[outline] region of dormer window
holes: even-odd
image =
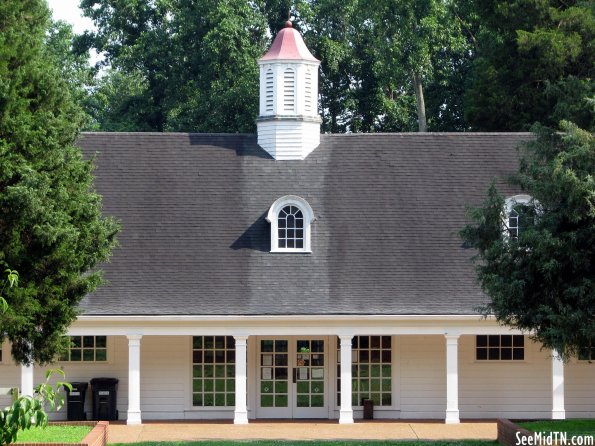
[[[307,201],[302,198],[297,196],[289,195],[280,198],[273,203],[268,212],[267,219],[271,224],[271,252],[302,253],[311,253],[310,236],[311,231],[310,227],[313,220],[313,212]]]
[[[504,236],[516,241],[520,235],[529,225],[533,224],[534,218],[534,214],[531,210],[530,205],[532,198],[527,195],[517,195],[507,199],[504,219]]]
[[[280,210],[278,216],[278,248],[297,248],[302,249],[304,245],[304,223],[303,214],[297,206],[288,205]]]

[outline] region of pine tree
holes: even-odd
[[[75,143],[84,115],[72,96],[73,92],[51,53],[44,45],[50,24],[48,8],[44,0],[5,0],[0,3],[0,269],[11,268],[20,274],[19,286],[4,291],[9,308],[0,318],[0,332],[10,340],[14,359],[22,363],[46,363],[52,361],[63,342],[63,336],[78,314],[77,305],[84,296],[100,284],[100,273],[92,269],[99,263],[107,259],[114,245],[118,227],[114,220],[101,216],[101,198],[93,189],[92,163],[84,160]]]

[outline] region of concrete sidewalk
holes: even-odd
[[[433,422],[376,421],[370,422],[357,422],[352,425],[340,425],[336,423],[315,421],[303,422],[253,422],[247,425],[234,425],[227,422],[152,422],[137,426],[129,426],[122,424],[109,424],[109,443],[129,443],[145,441],[236,440],[382,440],[435,440],[450,439],[454,440],[467,439],[495,440],[497,435],[496,422],[465,422],[453,425]]]

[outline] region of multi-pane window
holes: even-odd
[[[260,384],[260,401],[261,407],[288,407],[289,377],[288,365],[289,351],[289,344],[287,340],[261,340],[261,350],[259,375],[261,379]]]
[[[362,406],[362,399],[371,399],[375,406],[392,406],[392,352],[390,336],[354,336],[352,343],[352,406]],[[339,340],[337,340],[337,405],[340,405],[340,390],[341,386],[340,371],[340,347]]]
[[[193,336],[193,406],[207,407],[212,406],[223,407],[235,406],[235,339],[230,336]]]
[[[579,351],[578,359],[580,360],[587,361],[595,361],[595,347],[586,347],[588,348],[584,348]]]
[[[304,245],[304,220],[302,212],[298,207],[291,205],[283,207],[279,212],[278,217],[278,248],[286,248],[303,249]]]
[[[68,349],[60,358],[61,361],[82,362],[103,362],[107,361],[107,336],[70,336],[70,345]]]
[[[527,208],[523,204],[518,204],[511,209],[508,216],[508,229],[509,235],[511,239],[517,240],[519,236],[527,226],[529,218]]]
[[[524,335],[478,335],[476,338],[476,360],[524,360]]]

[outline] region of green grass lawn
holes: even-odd
[[[145,442],[133,443],[134,446],[247,446],[245,445],[253,446],[311,446],[315,445],[332,446],[496,446],[499,444],[495,441],[477,441],[473,440],[453,441],[417,441],[413,440],[407,441],[367,441],[363,440],[353,441],[286,441],[282,440],[266,441],[215,441],[193,442]],[[108,446],[131,446],[131,444],[111,444]]]
[[[534,432],[566,432],[570,435],[595,435],[595,419],[570,419],[566,420],[546,420],[522,422],[516,423],[519,425]]]
[[[90,426],[79,426],[57,425],[50,425],[45,428],[32,428],[28,430],[18,432],[17,443],[21,442],[56,442],[75,443],[79,442],[91,431],[92,427]]]

